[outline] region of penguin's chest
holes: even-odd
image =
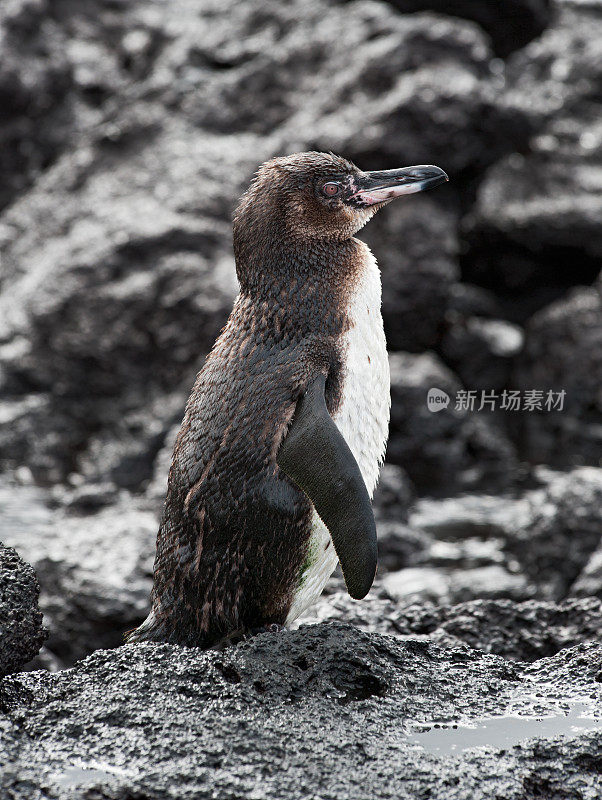
[[[390,407],[390,384],[389,367],[381,311],[381,288],[380,273],[371,252],[366,248],[363,270],[348,307],[349,328],[341,342],[341,354],[344,367],[341,399],[333,418],[355,457],[371,498],[375,488],[387,441]],[[286,621],[291,622],[316,600],[338,562],[328,531],[314,510],[311,523],[312,528],[305,560],[300,569],[299,580]]]

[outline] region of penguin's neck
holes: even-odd
[[[374,260],[366,244],[355,238],[340,240],[313,239],[282,235],[282,231],[275,226],[271,229],[264,229],[252,248],[246,242],[235,244],[237,271],[241,287],[241,294],[264,308],[284,311],[288,324],[299,326],[301,332],[314,325],[325,332],[329,331],[334,334],[342,328],[351,299],[369,263]]]

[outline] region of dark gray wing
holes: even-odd
[[[340,563],[350,597],[361,599],[366,596],[373,582],[377,564],[377,542],[375,522],[369,496],[358,465],[349,447],[327,410],[325,399],[325,378],[322,374],[309,387],[297,405],[291,425],[277,455],[277,464],[307,495],[329,531]]]

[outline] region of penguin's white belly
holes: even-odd
[[[390,409],[390,384],[389,367],[381,311],[381,286],[380,273],[373,255],[366,246],[364,270],[350,303],[348,313],[351,325],[343,340],[344,379],[341,401],[333,418],[356,459],[371,498],[375,488],[387,441]],[[319,597],[326,582],[336,567],[338,560],[328,530],[314,510],[312,521],[312,531],[307,555],[286,621],[287,625],[295,619]]]

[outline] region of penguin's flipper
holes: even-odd
[[[330,533],[343,573],[348,592],[355,599],[363,599],[373,583],[377,565],[377,545],[376,528],[369,495],[358,465],[347,443],[328,412],[325,400],[325,378],[322,374],[311,384],[297,405],[292,422],[277,455],[277,464],[307,495]]]

